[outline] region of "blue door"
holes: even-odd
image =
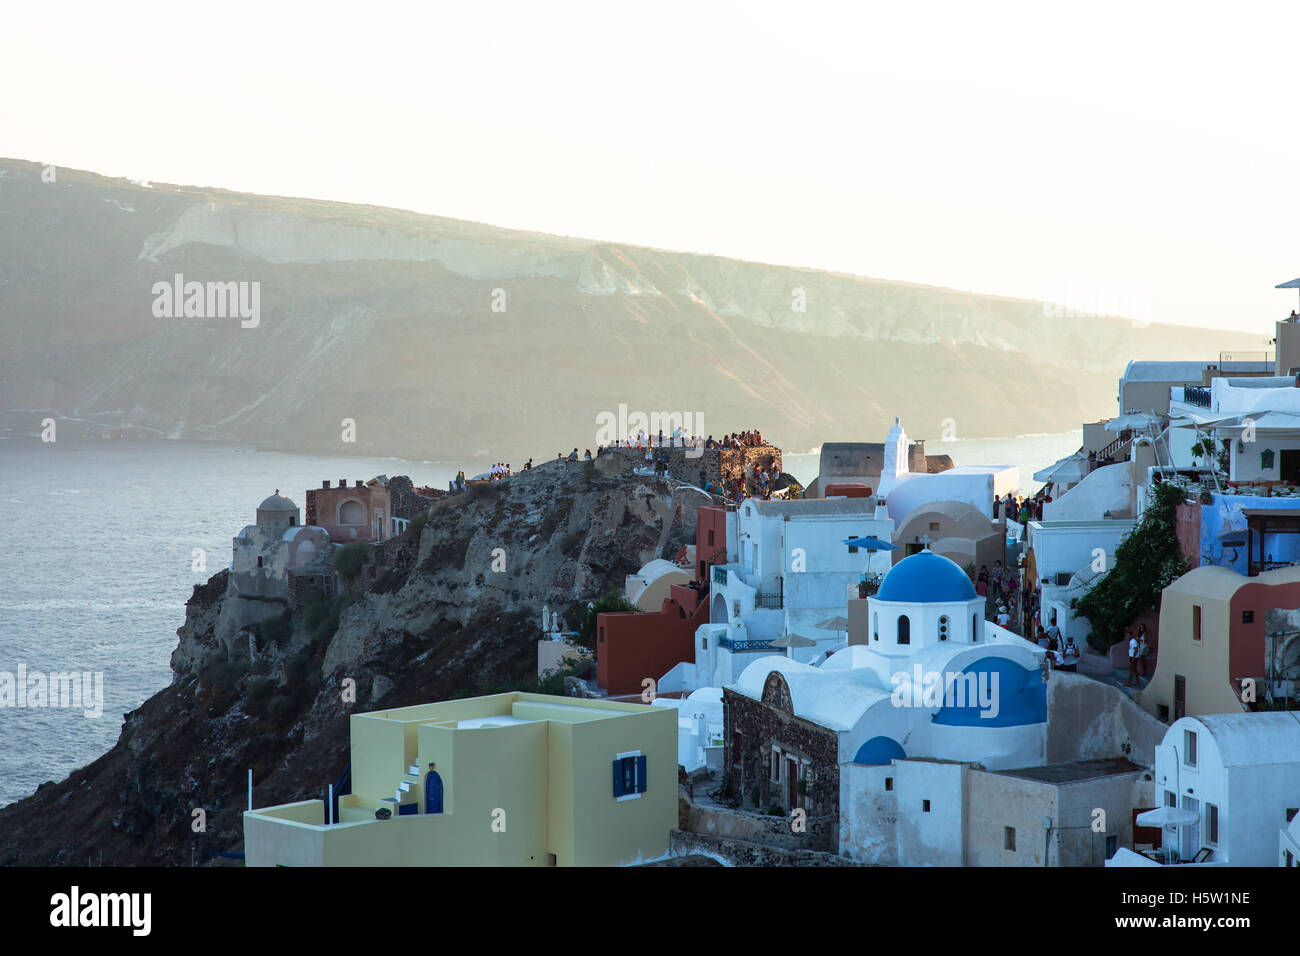
[[[426,775],[425,784],[425,814],[435,814],[443,812],[443,785],[440,775],[435,771],[431,771]]]

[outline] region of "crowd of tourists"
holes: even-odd
[[[1025,525],[1031,520],[1035,521],[1043,519],[1043,506],[1053,500],[1044,488],[1031,497],[1019,497],[1010,492],[1003,496],[994,498],[993,507],[993,519],[997,520],[1004,515],[1007,520]]]

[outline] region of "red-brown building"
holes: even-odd
[[[331,487],[330,480],[323,480],[321,489],[311,489],[306,492],[306,524],[325,528],[333,543],[344,544],[356,541],[378,543],[392,538],[391,505],[389,489],[376,479],[366,482],[357,479],[351,488],[345,479],[340,479],[337,487]]]
[[[695,662],[694,635],[699,627],[709,622],[708,601],[710,572],[713,565],[726,563],[726,512],[724,508],[710,506],[697,509],[696,554],[696,577],[690,585],[672,585],[660,611],[647,613],[623,612],[602,613],[597,616],[596,656],[598,685],[612,695],[642,693],[646,686],[643,682],[646,678],[656,681],[680,662]]]

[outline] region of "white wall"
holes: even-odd
[[[1111,465],[1097,468],[1062,496],[1046,504],[1043,509],[1043,520],[1047,522],[1058,521],[1087,521],[1102,520],[1106,512],[1119,513],[1127,512],[1130,508],[1133,479],[1133,468],[1130,462],[1121,462]]]
[[[963,839],[964,791],[965,765],[957,763],[938,763],[926,761],[901,760],[894,763],[896,771],[898,864],[904,866],[964,866]],[[928,799],[929,811],[924,809]]]
[[[1057,572],[1074,573],[1091,564],[1096,556],[1095,549],[1102,549],[1105,561],[1104,570],[1113,567],[1114,551],[1135,526],[1133,520],[1104,520],[1084,523],[1046,521],[1029,523],[1029,539],[1034,551],[1036,568],[1039,579],[1047,578],[1054,583]]]

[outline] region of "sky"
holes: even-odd
[[[964,3],[565,2],[476,3],[78,3],[5,5],[0,41],[0,155],[146,180],[381,205],[523,229],[814,268],[1062,303],[1070,311],[1259,333],[1261,345],[1300,297],[1272,287],[1300,275],[1300,117],[1300,4]]]

